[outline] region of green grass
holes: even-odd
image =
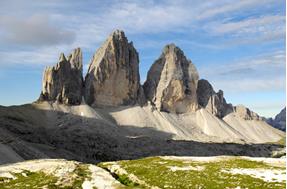
[[[243,175],[226,173],[221,171],[222,169],[227,170],[233,168],[255,168],[278,169],[284,169],[282,168],[272,167],[261,162],[257,162],[238,158],[234,158],[215,162],[198,162],[192,161],[170,160],[165,160],[158,157],[153,157],[136,160],[126,161],[120,161],[117,163],[129,173],[136,175],[139,179],[146,182],[150,186],[156,186],[162,188],[184,189],[193,188],[211,188],[215,189],[230,188],[235,188],[239,185],[241,188],[276,189],[281,189],[285,188],[285,183],[271,182],[265,182],[261,179],[252,177],[248,175]],[[192,167],[200,166],[206,168],[203,170],[173,171],[172,172],[168,166],[175,166],[179,167],[194,166]],[[106,168],[108,167],[104,162],[98,165]]]
[[[91,179],[91,174],[88,168],[88,165],[82,164],[78,164],[74,172],[77,176],[74,181],[72,186],[71,189],[81,189],[82,187],[82,185],[86,178],[87,179]]]
[[[14,176],[18,178],[14,180],[10,179],[0,179],[0,188],[3,189],[25,189],[30,188],[32,189],[41,188],[45,186],[50,189],[55,189],[58,187],[54,184],[57,182],[57,178],[53,176],[49,175],[44,174],[46,173],[40,172],[36,172],[24,171],[21,173],[15,173]],[[26,176],[22,175],[22,173],[26,174]]]
[[[276,144],[277,144],[281,145],[286,146],[286,136],[282,137]]]
[[[62,178],[58,178],[52,175],[48,175],[42,172],[34,172],[26,171],[26,170],[21,173],[16,173],[12,174],[17,178],[15,180],[7,178],[1,177],[0,178],[0,188],[3,189],[36,189],[46,187],[44,188],[53,189],[80,189],[82,188],[82,184],[85,180],[86,179],[90,179],[91,174],[88,168],[88,165],[84,164],[78,164],[75,169],[74,172],[75,175],[72,183],[63,183],[66,185],[62,185],[60,184],[56,185],[57,181]],[[24,172],[25,176],[23,174]],[[73,176],[72,174],[71,177]]]
[[[286,147],[286,136],[283,136],[280,140],[273,142],[269,142],[266,144],[272,144],[284,146]]]
[[[127,175],[118,175],[118,176],[117,180],[124,185],[130,187],[134,187],[139,186],[139,184],[132,181],[131,181]]]

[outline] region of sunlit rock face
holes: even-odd
[[[93,57],[89,67],[88,72],[85,78],[85,99],[88,104],[98,106],[108,106],[131,105],[144,101],[143,91],[140,85],[139,66],[139,59],[138,54],[132,43],[128,41],[123,31],[115,30],[108,38],[100,48],[96,52]]]
[[[77,48],[69,55],[68,60],[62,52],[59,59],[59,60],[56,66],[48,67],[44,70],[42,85],[42,91],[38,101],[49,101],[56,102],[69,105],[76,105],[81,104],[83,89],[82,65],[82,53],[80,48]]]
[[[144,85],[144,89],[147,99],[151,101],[160,111],[163,111],[177,113],[193,112],[198,108],[196,91],[197,87],[198,77],[199,79],[198,73],[195,67],[190,60],[186,58],[182,50],[173,44],[168,44],[170,45],[165,46],[161,55],[153,64],[148,72],[147,79]]]
[[[238,106],[234,106],[234,111],[235,115],[236,115],[246,120],[262,120],[262,117],[261,117],[256,113],[252,111],[246,107],[242,105],[236,105]]]

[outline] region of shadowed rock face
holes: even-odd
[[[280,111],[280,113],[275,116],[275,119],[270,118],[267,120],[267,124],[268,123],[274,127],[283,131],[286,131],[286,107]]]
[[[99,106],[107,106],[130,105],[137,103],[139,101],[143,100],[143,91],[140,86],[139,65],[139,59],[138,54],[131,41],[130,43],[129,43],[123,31],[116,30],[116,31],[112,33],[101,47],[97,51],[93,57],[89,67],[88,72],[85,78],[85,99],[88,104]]]
[[[51,101],[65,104],[70,105],[77,105],[81,103],[82,97],[83,86],[82,67],[82,53],[80,48],[76,48],[68,57],[68,59],[66,59],[65,55],[62,53],[56,66],[46,68],[43,75],[42,90],[41,95],[40,93],[39,101]]]
[[[170,44],[165,47],[159,59],[154,62],[148,73],[146,82],[144,84],[144,89],[146,97],[160,110],[163,111],[177,113],[182,113],[195,111],[197,108],[197,102],[196,91],[198,79],[199,76],[195,67],[190,60],[187,59],[181,49],[180,49],[173,44]]]
[[[198,104],[202,107],[206,109],[213,114],[220,118],[221,118],[228,114],[229,112],[230,114],[233,110],[232,104],[227,104],[225,99],[223,95],[223,91],[221,90],[220,89],[217,93],[214,91],[212,85],[206,80],[202,79],[198,81],[197,96],[198,100]]]

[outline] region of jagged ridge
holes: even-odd
[[[133,105],[137,104],[144,105],[148,99],[155,108],[161,111],[176,113],[194,112],[200,108],[204,108],[211,113],[220,118],[222,118],[232,112],[238,113],[243,119],[260,119],[258,115],[244,107],[234,107],[230,104],[227,104],[221,89],[216,93],[211,85],[208,81],[203,79],[199,80],[199,75],[193,63],[186,57],[181,49],[173,44],[166,45],[159,59],[154,62],[149,71],[145,82],[142,87],[140,82],[138,53],[134,47],[132,42],[129,42],[123,31],[115,30],[108,38],[101,47],[97,50],[92,59],[86,76],[84,82],[82,78],[82,53],[79,48],[75,49],[68,57],[68,61],[61,53],[58,64],[54,67],[48,67],[44,72],[42,92],[38,101],[49,101],[61,103],[69,105],[77,105],[81,103],[83,96],[87,104],[95,106],[110,106]]]

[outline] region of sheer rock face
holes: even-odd
[[[278,129],[283,130],[281,131],[286,131],[286,107],[280,111],[280,113],[275,116],[275,119],[269,118],[267,121],[267,123]]]
[[[143,92],[140,85],[139,66],[139,59],[138,54],[131,41],[130,44],[122,31],[117,30],[112,33],[102,46],[97,51],[93,57],[89,67],[88,72],[85,78],[85,100],[89,105],[104,106],[132,105],[138,102],[144,101]]]
[[[262,117],[261,117],[257,114],[246,107],[242,105],[238,105],[234,107],[234,111],[235,115],[236,115],[246,120],[263,120]]]
[[[41,94],[38,101],[51,101],[65,104],[70,105],[77,105],[81,103],[82,97],[83,86],[82,67],[82,53],[80,48],[77,48],[69,55],[67,60],[63,52],[60,56],[59,61],[56,66],[46,68],[43,75],[42,90]]]
[[[228,114],[229,112],[230,114],[233,110],[232,104],[227,104],[225,99],[223,95],[223,91],[221,90],[220,90],[216,93],[213,88],[212,85],[206,80],[202,79],[198,81],[197,96],[198,100],[198,104],[202,107],[206,109],[213,114],[220,118],[221,118]]]
[[[165,47],[161,55],[158,60],[156,60],[148,72],[147,79],[144,85],[144,89],[147,99],[151,101],[156,107],[158,109],[162,111],[177,113],[182,113],[195,111],[198,107],[197,102],[196,91],[198,79],[198,73],[195,67],[190,60],[187,59],[182,51],[177,47],[173,43]]]

